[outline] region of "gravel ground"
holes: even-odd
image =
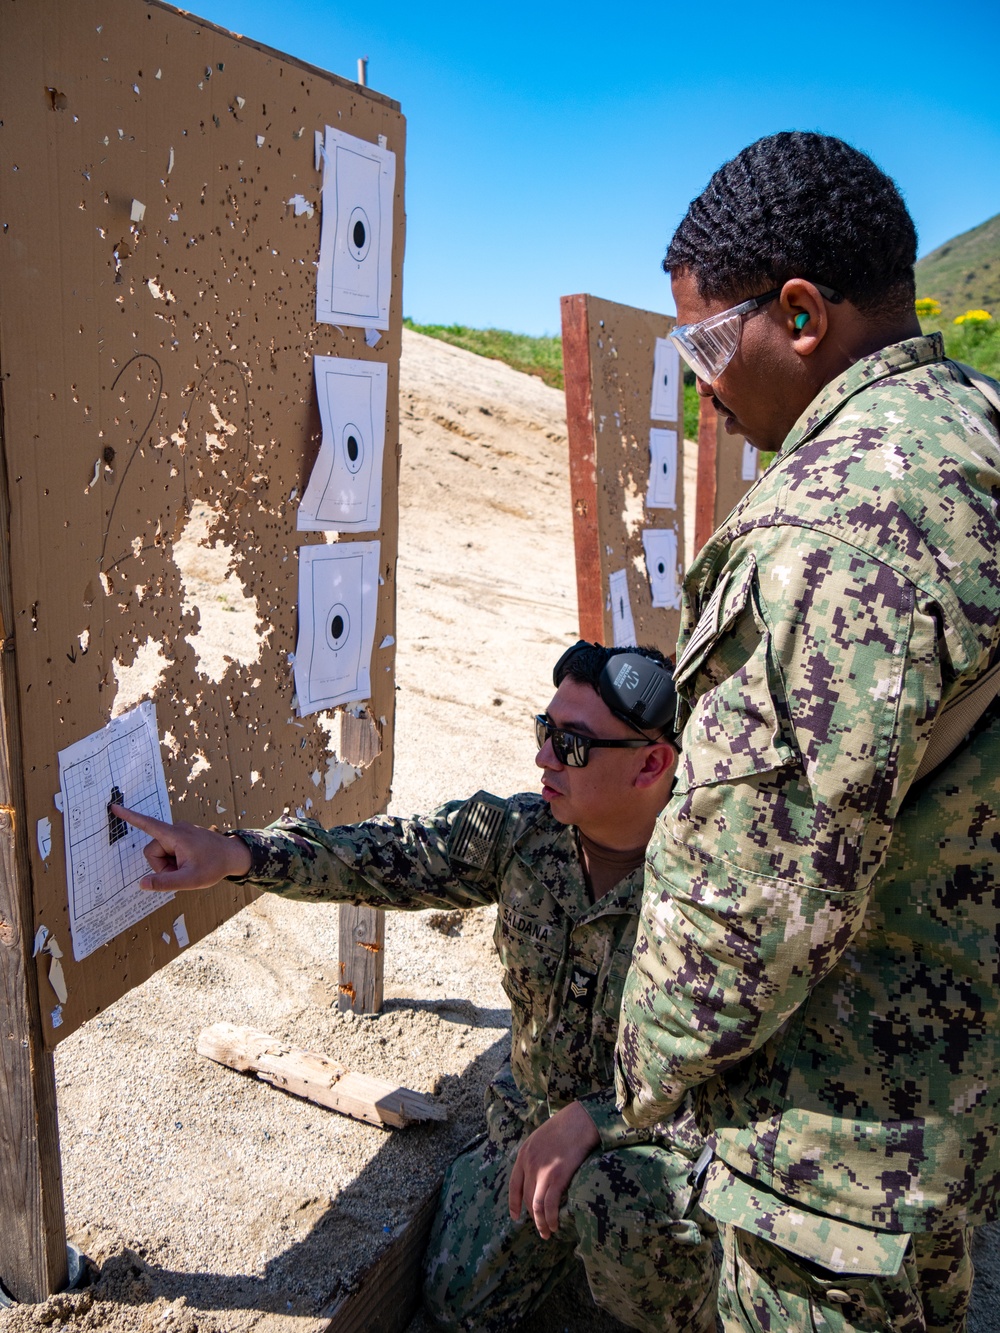
[[[328,1326],[323,1315],[385,1245],[460,1146],[479,1130],[483,1089],[509,1040],[509,1014],[491,942],[493,912],[390,914],[386,924],[385,1011],[375,1018],[339,1014],[336,1007],[337,909],[264,897],[60,1045],[56,1057],[67,1216],[71,1238],[102,1270],[89,1289],[0,1313],[0,1333],[27,1333],[43,1328],[135,1333],[316,1333]],[[485,786],[501,794],[535,787],[530,718],[549,698],[551,664],[577,633],[563,395],[508,368],[406,331],[404,335],[397,680],[399,685],[393,812],[416,812]],[[449,1110],[449,1123],[388,1132],[333,1114],[197,1057],[194,1044],[201,1028],[220,1019],[253,1026],[362,1070],[437,1096]],[[199,601],[204,632],[230,651],[253,627],[206,560],[200,568],[194,552],[185,569],[189,590]],[[530,1326],[530,1333],[612,1333],[623,1326],[596,1311],[580,1276],[555,1295]],[[983,1228],[971,1333],[1000,1333],[996,1231]],[[428,1328],[418,1315],[408,1333]]]

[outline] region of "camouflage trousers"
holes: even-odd
[[[972,1285],[971,1228],[957,1228],[912,1235],[900,1271],[892,1276],[865,1276],[838,1274],[796,1256],[733,1225],[723,1224],[723,1270],[719,1292],[719,1312],[724,1333],[890,1333],[963,1333]]]
[[[485,1333],[510,1328],[539,1306],[581,1258],[595,1302],[627,1325],[654,1333],[714,1333],[718,1270],[712,1243],[718,1227],[691,1199],[693,1162],[676,1150],[648,1143],[590,1155],[577,1172],[560,1213],[558,1234],[544,1242],[527,1216],[514,1223],[508,1213],[508,1184],[519,1141],[499,1145],[486,1136],[456,1158],[446,1176],[425,1259],[425,1303],[433,1319],[447,1327]]]

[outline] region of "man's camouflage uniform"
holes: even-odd
[[[284,818],[265,831],[239,831],[253,854],[249,880],[293,899],[346,901],[385,909],[464,908],[498,903],[495,941],[512,1010],[511,1054],[491,1083],[486,1100],[487,1132],[449,1168],[426,1258],[426,1299],[439,1321],[476,1330],[506,1328],[540,1302],[582,1257],[595,1299],[626,1323],[647,1330],[714,1330],[716,1268],[712,1256],[713,1222],[691,1204],[696,1160],[703,1147],[688,1110],[672,1116],[654,1132],[629,1128],[615,1107],[612,1064],[623,986],[634,944],[643,873],[637,868],[595,904],[584,881],[575,830],[555,821],[541,797],[524,794],[504,801],[480,792],[470,800],[450,802],[425,819],[378,818],[325,832],[315,821]],[[602,1146],[583,1163],[570,1186],[556,1237],[542,1242],[530,1218],[513,1224],[507,1206],[509,1175],[521,1141],[556,1111],[575,1100],[582,1102],[598,1129]]]
[[[1000,1169],[1000,706],[991,706],[964,746],[921,782],[913,782],[938,712],[1000,656],[1000,452],[997,415],[944,354],[939,334],[905,341],[867,356],[824,388],[792,430],[773,464],[704,549],[689,572],[675,678],[685,730],[677,784],[651,841],[635,959],[625,989],[616,1081],[627,1121],[642,1126],[669,1114],[694,1087],[696,1115],[716,1150],[701,1202],[724,1226],[726,1254],[720,1306],[730,1328],[962,1328],[969,1286],[968,1228],[996,1214]]]

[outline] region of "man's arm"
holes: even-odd
[[[619,1101],[630,1124],[652,1124],[671,1112],[688,1088],[741,1061],[767,1040],[836,964],[863,921],[871,882],[887,851],[893,820],[922,755],[941,693],[934,618],[917,608],[913,586],[874,559],[805,529],[773,529],[731,552],[732,587],[745,587],[745,598],[689,663],[678,662],[679,689],[694,701],[675,792],[653,836],[636,947],[626,984],[616,1061]]]
[[[495,861],[503,824],[496,824],[494,840],[475,867],[455,860],[455,844],[476,807],[478,796],[471,800],[450,802],[425,818],[404,820],[384,815],[356,825],[324,829],[312,819],[282,818],[265,830],[241,830],[228,835],[187,823],[167,824],[115,806],[121,816],[154,838],[145,851],[153,873],[142,878],[142,887],[160,891],[203,889],[226,877],[243,879],[287,897],[307,901],[334,900],[381,908],[418,909],[433,906],[467,908],[496,901],[497,891]]]

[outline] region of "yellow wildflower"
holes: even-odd
[[[918,298],[915,303],[915,307],[917,316],[922,319],[936,318],[941,315],[942,308],[940,302],[934,298]]]
[[[957,325],[972,324],[970,325],[983,324],[992,321],[992,315],[988,311],[980,309],[972,309],[955,318],[953,322]]]

